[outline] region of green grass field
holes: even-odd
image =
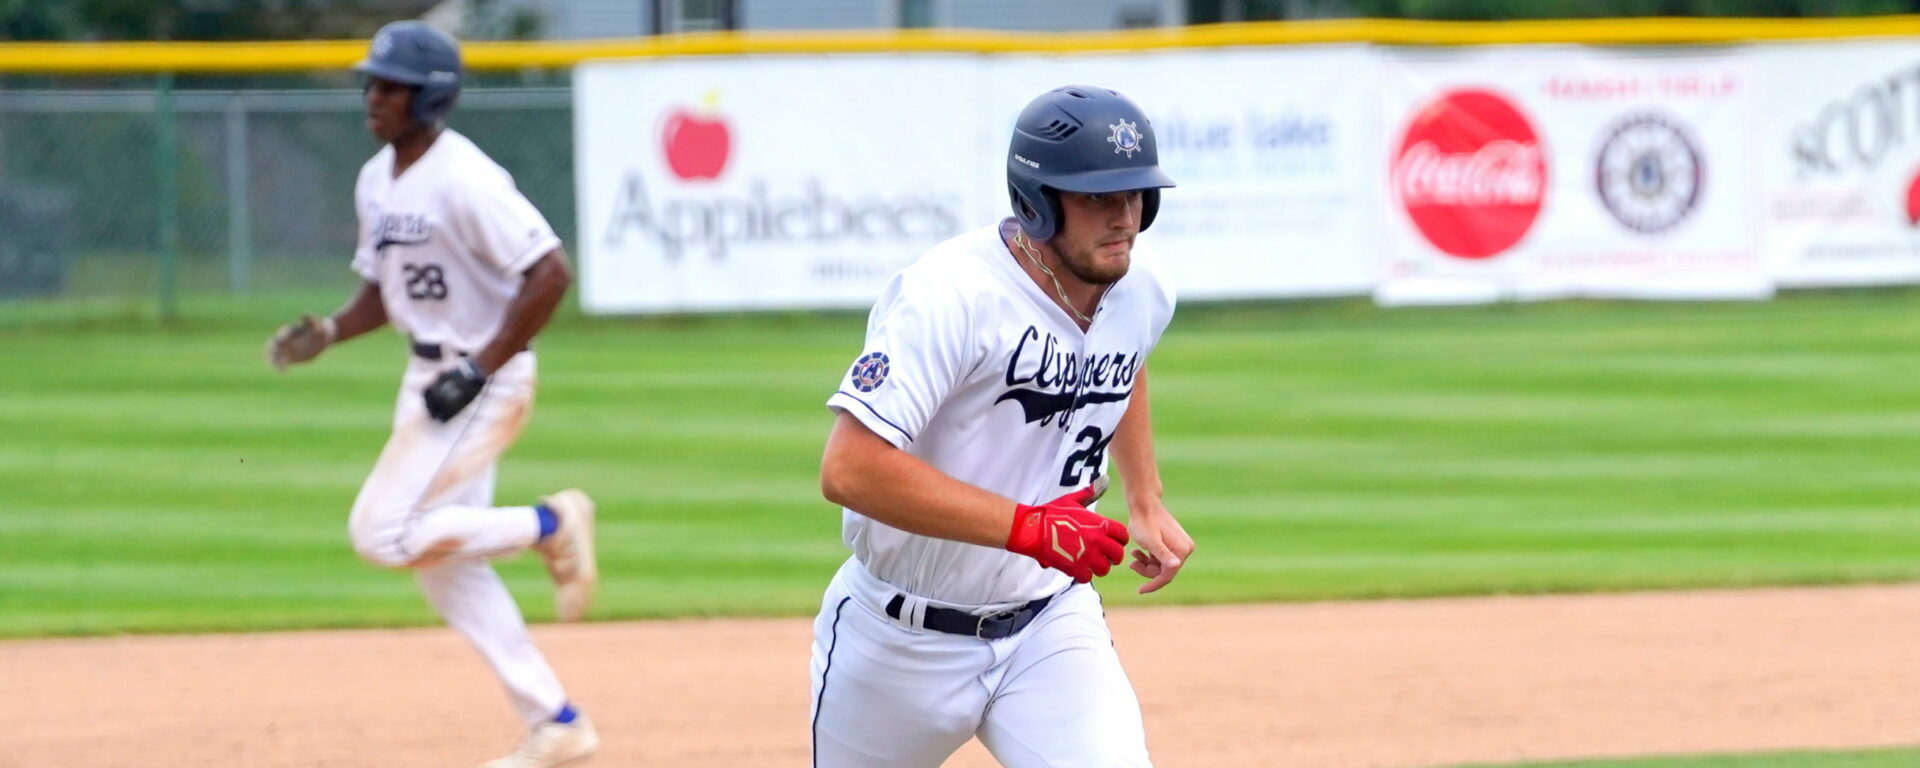
[[[1791,295],[1769,303],[1686,304],[1567,303],[1390,311],[1351,301],[1185,308],[1151,362],[1159,446],[1171,504],[1201,545],[1189,568],[1169,590],[1141,600],[1130,571],[1106,579],[1104,592],[1118,605],[1913,580],[1920,574],[1920,291]],[[282,377],[263,366],[261,345],[273,326],[301,310],[330,310],[345,291],[248,301],[193,299],[187,319],[164,327],[122,317],[92,322],[0,307],[6,373],[0,376],[0,447],[0,636],[427,624],[433,620],[408,577],[363,566],[345,543],[345,512],[386,435],[403,346],[389,333],[352,343]],[[837,511],[819,499],[815,470],[830,416],[821,403],[861,346],[861,313],[632,320],[584,318],[569,312],[541,340],[542,387],[531,428],[502,465],[499,499],[517,504],[570,484],[590,489],[602,504],[603,591],[598,618],[811,613],[842,552]],[[551,615],[539,563],[527,557],[503,566],[534,619]]]
[[[1461,766],[1457,768],[1910,768],[1920,764],[1920,749],[1890,749],[1863,751],[1801,752],[1698,756],[1660,756],[1616,760],[1540,763],[1496,767],[1492,765]]]

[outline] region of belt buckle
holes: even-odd
[[[999,639],[998,637],[990,638],[986,634],[989,627],[1003,624],[1010,627],[1016,622],[1021,609],[1017,608],[998,612],[980,618],[975,631],[976,638],[983,639]]]

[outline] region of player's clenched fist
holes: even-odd
[[[307,313],[296,321],[287,324],[280,328],[270,340],[267,346],[268,362],[277,370],[283,370],[290,364],[305,362],[319,355],[334,339],[336,333],[332,318],[319,318]]]
[[[1017,505],[1013,525],[1005,549],[1032,557],[1044,566],[1062,571],[1082,584],[1097,576],[1103,576],[1122,560],[1129,537],[1126,526],[1085,508],[1098,498],[1105,487],[1104,476],[1094,484],[1040,505]]]

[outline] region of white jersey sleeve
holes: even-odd
[[[507,275],[524,272],[542,257],[560,246],[560,240],[544,217],[516,187],[509,173],[495,166],[476,170],[460,183],[452,186],[448,222],[458,238],[472,249],[484,263]]]
[[[378,212],[371,209],[373,204],[368,193],[369,174],[376,173],[381,160],[391,153],[391,148],[387,147],[364,165],[356,181],[354,197],[354,207],[357,219],[356,247],[350,266],[364,281],[379,282],[376,260],[377,254],[375,249]]]
[[[970,309],[955,285],[925,271],[909,268],[893,278],[883,291],[870,314],[865,347],[841,381],[838,391],[827,400],[829,408],[850,414],[896,447],[905,449],[934,416],[947,397],[976,364]]]

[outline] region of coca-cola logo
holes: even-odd
[[[1522,239],[1536,220],[1544,199],[1548,175],[1544,149],[1531,123],[1507,98],[1486,89],[1463,89],[1446,92],[1416,112],[1398,146],[1390,177],[1398,200],[1422,235],[1437,249],[1459,258],[1482,259],[1504,252]]]

